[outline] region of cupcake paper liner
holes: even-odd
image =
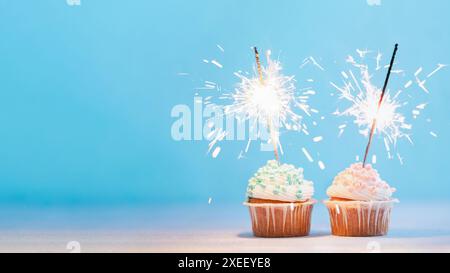
[[[311,223],[311,214],[315,200],[311,200],[303,203],[252,203],[246,202],[243,204],[249,207],[252,224],[252,228],[253,232],[256,237],[287,237],[304,236],[309,235]]]
[[[398,203],[398,200],[394,199],[395,200],[383,201],[335,201],[327,200],[323,202],[327,207],[329,212],[332,234],[338,236],[349,236],[358,237],[379,236],[386,235],[388,231],[391,211],[394,203]]]

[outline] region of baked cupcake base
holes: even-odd
[[[257,199],[250,199],[249,202],[245,202],[244,205],[248,206],[252,222],[252,228],[253,232],[256,237],[287,237],[304,236],[309,235],[311,223],[311,214],[315,200],[311,200],[303,202],[285,202]]]
[[[333,235],[340,236],[366,237],[371,236],[379,236],[386,235],[388,231],[391,211],[393,204],[399,202],[395,198],[394,200],[384,201],[351,201],[329,200],[324,201],[324,203],[327,207],[330,215],[331,229]]]

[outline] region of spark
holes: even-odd
[[[323,137],[322,136],[318,136],[313,138],[313,142],[319,142],[323,140]]]
[[[425,108],[427,104],[425,103],[423,103],[416,106],[417,109],[421,109],[421,110],[425,109]]]
[[[216,147],[212,154],[212,157],[215,158],[217,157],[221,150],[221,147]]]
[[[416,81],[418,85],[425,93],[429,93],[429,91],[426,87],[425,85],[426,81],[426,80],[421,81],[419,78],[416,78]]]
[[[324,170],[325,168],[325,166],[323,162],[322,161],[318,161],[318,165],[321,170]]]
[[[410,79],[404,86],[405,89],[411,86],[412,85],[412,81]]]
[[[317,93],[313,90],[308,90],[304,92],[303,91],[303,95],[314,95]]]
[[[372,51],[365,49],[367,50],[364,50],[356,49],[356,51],[361,58],[364,58],[366,55],[367,54],[371,52]]]
[[[245,153],[247,153],[249,149],[251,143],[251,139],[249,139],[246,146],[245,151]]]
[[[438,64],[438,67],[427,75],[427,78],[430,78],[432,76],[441,69],[449,65],[443,64]]]
[[[210,196],[208,199],[208,204],[211,204],[212,202],[212,198]]]
[[[397,153],[397,157],[401,165],[403,165],[403,159],[399,153]]]
[[[213,135],[217,133],[214,129],[213,131],[209,132],[206,137],[207,140],[211,140],[213,136]]]
[[[339,125],[338,128],[339,130],[338,137],[342,136],[342,133],[343,135],[345,128],[348,126],[345,124],[341,124],[343,125]],[[337,111],[333,114],[338,115],[340,115],[340,113],[341,112]]]
[[[325,71],[325,69],[316,61],[314,57],[311,56],[306,58],[303,61],[301,66],[300,67],[301,69],[305,66],[310,63],[318,68],[323,71]]]
[[[312,162],[314,161],[310,154],[306,149],[306,147],[305,149],[303,146],[302,151],[307,159],[308,159],[308,161]]]
[[[219,129],[212,131],[215,133],[213,134],[208,134],[209,139],[213,138],[212,139],[209,144],[208,150],[208,154],[215,145],[217,143],[223,140],[227,134],[227,133],[220,128],[217,128]],[[213,152],[213,158],[214,156],[215,158],[214,153],[218,153],[216,155],[220,152],[220,149],[217,150],[217,147]]]
[[[390,147],[389,146],[388,139],[389,138],[385,137],[383,139],[386,151],[389,152],[390,152]]]
[[[436,138],[437,138],[437,134],[435,132],[431,131],[430,130],[430,135]]]
[[[376,70],[377,70],[381,69],[380,62],[382,55],[379,51],[376,57]]]
[[[217,61],[215,60],[213,60],[210,62],[219,68],[223,68],[223,65]]]
[[[216,45],[221,52],[225,52],[224,48],[222,46],[218,44]]]
[[[324,71],[325,70],[311,55],[310,59],[313,64],[314,65],[320,69],[320,70]]]
[[[419,67],[414,74],[415,77],[419,77],[417,76],[422,72],[423,68],[421,67]]]
[[[398,74],[404,74],[404,70],[396,69],[398,70],[392,70],[391,73]]]

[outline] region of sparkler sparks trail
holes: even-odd
[[[211,153],[213,159],[219,156],[220,150],[219,143],[224,140],[248,140],[245,148],[236,157],[241,160],[249,150],[251,144],[261,141],[260,150],[273,151],[278,161],[278,153],[283,154],[283,148],[279,140],[280,132],[285,130],[301,132],[308,136],[314,129],[310,131],[306,123],[310,119],[304,117],[313,117],[320,114],[320,110],[309,107],[309,99],[318,93],[314,90],[315,80],[311,78],[302,79],[302,84],[308,84],[307,87],[296,89],[297,82],[293,76],[286,76],[281,73],[282,68],[279,60],[272,60],[270,51],[267,51],[266,58],[261,58],[256,48],[252,47],[255,52],[256,64],[252,73],[240,70],[231,72],[240,80],[232,92],[215,80],[201,80],[201,86],[195,88],[200,104],[202,100],[207,114],[206,123],[203,132],[209,142],[207,154]],[[214,69],[215,73],[219,71],[228,71],[228,67],[219,62],[220,58],[208,58],[201,61]],[[322,71],[326,70],[311,56],[304,59],[301,68],[308,65]],[[322,115],[319,120],[310,120],[316,128],[319,122],[326,118]],[[308,138],[314,142],[321,142],[321,137],[314,136],[314,138]],[[216,45],[221,54],[225,54],[224,48],[220,45]],[[203,92],[207,93],[204,99],[199,95]]]
[[[313,138],[313,142],[318,142],[322,141],[323,137],[322,136],[318,136]]]
[[[427,75],[427,78],[429,78],[435,74],[437,72],[443,68],[447,66],[448,65],[442,64],[438,64],[438,67]]]
[[[224,48],[222,46],[218,44],[216,45],[221,52],[225,52]]]
[[[219,68],[223,68],[223,65],[218,62],[219,61],[213,60],[210,62]]]
[[[220,147],[216,147],[212,154],[212,157],[215,158],[217,157],[221,150],[221,148]]]
[[[395,145],[398,139],[404,137],[409,139],[409,135],[403,130],[410,129],[412,126],[406,123],[404,115],[397,111],[403,105],[397,100],[397,96],[391,96],[388,90],[386,90],[388,75],[382,90],[371,83],[371,77],[368,65],[357,63],[353,57],[349,56],[346,61],[358,69],[361,77],[358,81],[353,72],[349,69],[350,79],[344,79],[344,86],[340,87],[333,83],[331,83],[339,93],[339,98],[351,102],[351,106],[342,112],[336,110],[335,114],[341,116],[350,116],[354,118],[354,122],[360,129],[360,133],[369,137],[369,142],[366,149],[363,163],[366,162],[368,152],[373,134],[380,134],[384,137],[385,147],[389,153],[389,144]],[[390,61],[392,65],[395,54]]]
[[[306,147],[305,149],[303,146],[302,151],[307,159],[308,159],[309,162],[313,162],[314,161],[312,157],[308,151],[307,152]]]
[[[325,69],[316,61],[314,57],[310,56],[310,57],[305,58],[303,61],[301,66],[299,67],[302,68],[308,64],[310,63],[318,68],[323,71],[325,71]]]
[[[293,108],[298,108],[304,111],[309,116],[310,108],[307,102],[307,97],[297,96],[295,92],[295,84],[294,76],[286,76],[281,73],[282,68],[280,62],[270,59],[270,51],[267,52],[267,67],[261,65],[257,49],[255,47],[256,67],[255,75],[248,77],[239,73],[235,74],[240,78],[240,82],[235,89],[234,93],[224,96],[232,100],[232,104],[225,106],[224,111],[225,115],[233,115],[243,117],[242,120],[247,120],[259,123],[267,127],[270,135],[270,142],[274,147],[275,156],[278,160],[278,148],[282,149],[279,139],[279,134],[280,128],[285,128],[288,130],[295,130],[305,132],[307,127],[302,123],[303,117],[295,112]],[[313,95],[311,92],[307,94]]]
[[[322,161],[318,161],[319,168],[322,170],[324,170],[325,169],[325,165]]]

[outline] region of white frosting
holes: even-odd
[[[247,197],[271,200],[275,200],[288,202],[305,201],[311,199],[314,193],[313,182],[304,180],[303,175],[303,169],[294,167],[293,165],[285,164],[280,164],[274,160],[269,160],[266,165],[259,169],[255,175],[250,180],[247,189]]]

